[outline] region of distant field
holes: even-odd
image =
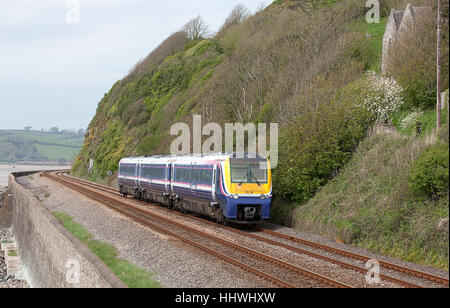
[[[21,162],[53,162],[64,161],[71,162],[78,153],[84,141],[84,136],[73,134],[58,134],[35,131],[11,130],[0,130],[0,161],[8,163]]]

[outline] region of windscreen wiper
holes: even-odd
[[[256,182],[258,185],[259,186],[261,186],[261,184],[256,176],[251,172],[250,171],[251,177],[255,178]]]

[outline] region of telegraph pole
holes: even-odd
[[[439,130],[441,127],[441,43],[441,34],[442,30],[441,19],[441,0],[438,0],[437,32],[437,107],[437,129]]]

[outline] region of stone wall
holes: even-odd
[[[127,286],[113,274],[105,264],[74,236],[63,227],[59,222],[33,194],[16,182],[15,177],[27,175],[31,173],[16,173],[9,175],[9,187],[11,195],[9,199],[12,209],[12,224],[13,234],[19,248],[21,260],[28,272],[32,287],[75,287],[100,288],[113,287],[118,288]]]

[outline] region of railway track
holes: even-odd
[[[140,223],[153,229],[178,239],[186,243],[243,269],[255,275],[280,287],[287,288],[311,286],[319,285],[343,288],[350,288],[351,286],[333,279],[311,271],[260,252],[229,241],[169,219],[160,215],[144,210],[117,198],[100,193],[92,188],[85,188],[87,186],[51,173],[44,173],[48,178],[103,204]]]
[[[362,267],[349,263],[304,249],[284,243],[282,240],[310,247],[348,258],[365,262],[371,259],[369,257],[342,250],[337,248],[309,241],[270,230],[259,228],[254,228],[256,233],[243,231],[235,228],[224,226],[208,220],[194,216],[185,214],[162,207],[133,199],[137,204],[156,207],[156,208],[195,220],[199,221],[203,223],[216,226],[269,244],[285,248],[292,251],[329,262],[365,275],[367,271],[366,267]],[[380,266],[395,271],[448,286],[448,279],[401,266],[383,261],[379,261]],[[64,178],[82,185],[118,196],[121,194],[116,189],[84,180],[66,176]],[[417,288],[421,286],[384,274],[379,274],[382,280],[387,281],[409,288]],[[257,234],[262,234],[276,238],[274,240]],[[58,172],[60,176],[63,174]]]

